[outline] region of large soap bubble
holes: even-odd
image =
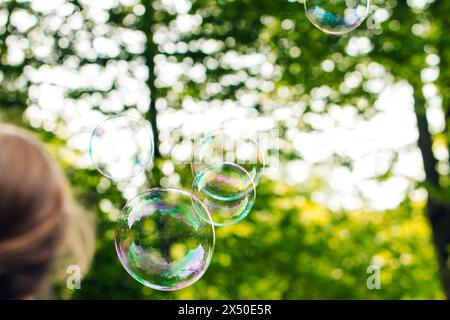
[[[141,284],[157,290],[170,291],[184,288],[199,280],[208,268],[214,250],[215,238],[214,227],[209,213],[205,206],[198,198],[187,192],[175,189],[167,189],[155,188],[137,196],[129,201],[121,213],[118,222],[115,240],[116,250],[120,261],[129,274]]]
[[[237,164],[224,162],[222,163],[217,163],[206,168],[200,173],[196,177],[193,184],[193,193],[206,207],[212,218],[214,225],[219,226],[226,226],[234,224],[245,218],[251,210],[254,204],[256,197],[256,188],[252,178],[246,170]],[[203,217],[203,212],[202,207],[198,207],[198,203],[194,203],[194,207],[198,210],[199,214]],[[209,217],[205,215],[204,220],[208,221]]]
[[[339,35],[347,33],[355,29],[362,24],[368,13],[369,9],[369,0],[305,0],[305,8],[308,19],[319,29],[326,33]]]
[[[118,115],[106,119],[95,128],[91,136],[89,151],[92,162],[98,171],[103,175],[113,180],[127,180],[137,175],[146,169],[153,159],[154,148],[153,141],[153,133],[150,125],[148,121],[128,115]]]

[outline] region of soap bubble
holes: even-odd
[[[215,239],[214,227],[207,209],[195,196],[183,190],[154,188],[130,200],[122,211],[119,218],[115,238],[116,251],[120,261],[129,274],[141,284],[157,290],[170,291],[181,289],[193,284],[206,272],[213,254]]]
[[[196,176],[193,185],[193,193],[206,207],[212,218],[214,225],[219,226],[225,226],[234,224],[245,218],[251,210],[254,204],[256,197],[256,187],[249,173],[238,164],[224,162],[211,165]],[[194,204],[195,209],[198,207],[199,214],[203,217],[202,211],[198,204]],[[207,215],[204,220],[208,219]]]
[[[91,136],[89,151],[92,162],[98,171],[103,175],[113,180],[119,181],[129,179],[141,173],[149,165],[153,158],[154,149],[153,140],[153,133],[149,122],[144,120],[127,115],[118,115],[106,119],[95,128]]]
[[[258,185],[265,167],[264,154],[259,145],[251,138],[242,137],[239,133],[231,130],[223,129],[219,129],[204,136],[194,147],[194,157],[192,165],[192,170],[194,178],[212,165],[224,163],[234,163],[243,168],[248,172],[254,185]],[[251,188],[247,190],[242,190],[240,195],[235,195],[227,200],[233,200],[240,196],[242,197],[247,193],[252,191]],[[204,191],[210,196],[214,198],[214,190],[205,187]],[[217,200],[226,200],[223,196],[217,195]],[[246,184],[250,187],[250,183]]]
[[[338,35],[347,33],[355,29],[362,24],[368,13],[369,9],[369,0],[305,0],[305,8],[308,19],[319,29],[326,33]]]

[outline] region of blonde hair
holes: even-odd
[[[94,225],[73,201],[68,189],[66,179],[59,168],[39,141],[26,131],[12,126],[0,124],[0,299],[18,299],[30,297],[38,293],[45,286],[49,270],[63,258],[70,264],[77,264],[86,271],[91,261],[94,250]],[[60,267],[52,269],[61,271]]]

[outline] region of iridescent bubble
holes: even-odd
[[[106,119],[95,128],[91,136],[89,151],[92,162],[98,171],[103,175],[113,180],[119,181],[129,179],[141,173],[152,162],[154,150],[153,141],[153,133],[149,122],[129,115],[118,115]]]
[[[204,136],[194,147],[194,159],[192,165],[192,170],[194,178],[212,165],[224,163],[234,163],[243,168],[248,172],[254,185],[258,184],[264,171],[265,163],[264,154],[261,148],[253,139],[243,137],[238,133],[231,130],[223,129],[219,129]],[[203,190],[208,196],[221,200],[227,200],[223,198],[224,193],[221,195],[214,195],[217,190],[211,189],[208,184]],[[244,197],[248,193],[252,192],[251,184],[247,183],[250,189],[241,189],[241,195],[234,194],[229,200],[234,200],[240,197]]]
[[[128,273],[141,284],[157,290],[170,291],[181,289],[191,285],[202,277],[209,265],[214,250],[215,238],[214,228],[208,211],[198,198],[187,192],[175,189],[167,189],[155,188],[135,197],[129,201],[119,216],[115,239],[116,251],[120,261]]]
[[[224,162],[211,165],[196,176],[193,185],[193,195],[200,200],[206,207],[212,218],[214,225],[219,226],[225,226],[234,224],[245,218],[251,210],[254,204],[256,197],[256,188],[252,178],[246,170],[237,164]],[[203,217],[201,207],[198,207],[199,214]],[[203,220],[208,221],[208,215]],[[197,203],[193,205],[197,210]]]
[[[362,24],[368,13],[369,9],[369,0],[305,0],[305,8],[308,19],[319,29],[326,33],[338,35],[347,33],[355,29]]]

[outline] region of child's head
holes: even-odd
[[[66,225],[67,211],[71,206],[66,187],[65,181],[56,164],[38,141],[25,131],[11,126],[0,124],[0,299],[18,299],[31,297],[41,288],[45,281],[46,276],[59,246],[63,239],[64,230]]]

